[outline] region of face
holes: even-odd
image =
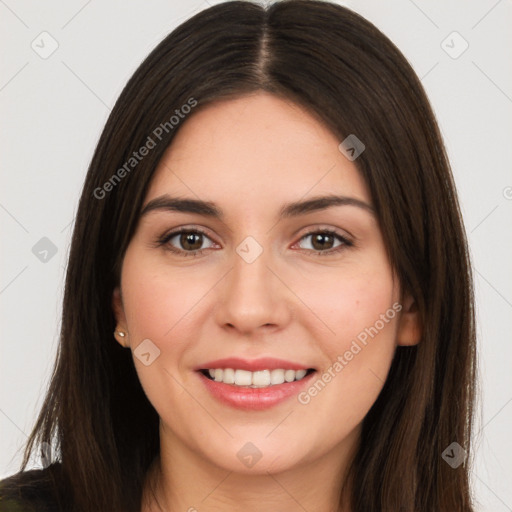
[[[286,470],[329,457],[338,457],[357,441],[360,424],[382,389],[397,344],[415,344],[420,337],[411,300],[403,296],[389,262],[369,192],[356,167],[337,149],[340,142],[326,127],[299,106],[263,92],[210,105],[186,119],[157,168],[143,205],[147,208],[125,253],[119,287],[112,298],[119,329],[128,333],[117,341],[130,348],[142,387],[159,415],[165,439],[207,463],[230,471],[258,473]],[[308,201],[325,195],[345,198],[327,207],[280,211],[291,203]],[[209,202],[220,212],[218,216],[179,208],[172,198]],[[212,368],[217,383],[206,376]]]

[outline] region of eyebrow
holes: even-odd
[[[314,197],[310,199],[288,203],[282,206],[279,212],[278,217],[282,219],[296,217],[312,212],[319,211],[338,206],[351,206],[361,208],[375,216],[375,210],[371,205],[359,199],[352,197],[332,195]],[[144,216],[150,212],[155,211],[174,211],[188,213],[193,213],[220,220],[224,220],[224,212],[213,202],[187,198],[171,197],[167,193],[148,202],[141,212],[140,217]]]

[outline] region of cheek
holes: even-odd
[[[398,291],[395,287],[391,275],[391,269],[384,263],[367,267],[368,271],[340,273],[336,279],[324,280],[308,292],[311,310],[317,312],[322,322],[315,318],[309,326],[310,331],[315,324],[316,338],[325,356],[325,364],[318,373],[317,378],[298,400],[320,423],[339,424],[347,432],[360,423],[377,398],[384,384],[395,351],[397,324],[401,307],[398,301]]]
[[[168,265],[156,262],[139,254],[134,250],[131,254],[127,253],[123,267],[123,289],[125,310],[130,330],[139,339],[149,338],[159,344],[176,337],[176,333],[180,331],[188,321],[187,315],[197,304],[208,290],[207,280],[201,279],[196,276],[191,276],[187,269],[173,269]]]
[[[124,263],[122,280],[124,304],[136,372],[142,387],[148,399],[161,416],[165,417],[166,411],[181,410],[184,417],[188,414],[196,414],[193,401],[187,400],[183,387],[177,383],[184,380],[180,372],[180,365],[189,345],[190,335],[193,331],[194,313],[193,307],[207,291],[201,286],[175,271],[171,273],[168,268],[156,266],[153,262],[146,260],[135,252],[126,254]],[[150,339],[152,349],[159,355],[148,366],[137,356],[141,351],[136,349],[143,341]]]
[[[134,249],[127,251],[123,265],[122,282],[124,305],[134,362],[141,384],[155,407],[162,393],[167,394],[175,382],[173,378],[187,346],[188,341],[186,333],[192,332],[193,308],[205,291],[185,278],[181,279],[179,271],[170,273],[169,268],[162,267]],[[158,356],[147,366],[138,356],[143,346],[150,346],[150,352]]]
[[[183,306],[186,301],[183,295],[183,291],[177,292],[176,286],[170,286],[167,280],[149,276],[147,278],[138,280],[138,282],[127,281],[124,287],[126,291],[125,309],[130,332],[140,338],[148,338],[161,341],[174,324],[184,313]]]
[[[396,315],[392,306],[399,296],[398,291],[393,280],[391,269],[380,253],[374,253],[372,258],[367,257],[354,259],[338,269],[330,268],[317,275],[315,279],[304,280],[296,279],[293,283],[293,288],[312,314],[302,316],[302,321],[307,321],[307,329],[314,334],[324,352],[334,358],[348,349],[352,340],[359,336],[364,340],[365,332],[377,323],[378,330],[383,332],[382,338],[393,339],[392,322]],[[382,324],[383,314],[386,321]],[[390,313],[386,318],[386,313],[391,309]]]
[[[392,283],[388,279],[376,278],[369,281],[356,281],[350,282],[338,293],[337,308],[331,310],[329,320],[333,326],[334,334],[329,347],[337,351],[349,349],[352,341],[357,340],[363,344],[371,337],[381,334],[380,339],[384,342],[394,341],[394,323],[395,311],[392,306],[394,298]]]

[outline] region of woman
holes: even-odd
[[[374,511],[472,511],[468,474],[475,380],[475,340],[472,281],[465,235],[453,180],[437,124],[419,80],[399,50],[368,21],[340,5],[310,0],[289,0],[264,7],[247,2],[228,2],[206,9],[178,27],[155,48],[129,80],[107,122],[88,171],[76,219],[66,281],[60,349],[48,393],[27,446],[21,472],[1,482],[3,510],[14,504],[67,511],[249,510]],[[24,472],[31,452],[53,445],[59,458],[44,450],[44,469]]]

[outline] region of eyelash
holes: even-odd
[[[299,242],[308,236],[316,234],[327,234],[335,237],[343,243],[337,247],[324,251],[320,251],[312,249],[302,249],[302,251],[313,252],[313,255],[318,256],[333,255],[349,247],[353,247],[354,243],[334,230],[328,229],[316,229],[306,233],[300,238]],[[201,234],[208,238],[210,238],[206,232],[199,228],[183,228],[164,235],[157,239],[156,246],[159,247],[166,245],[174,237],[183,233]],[[185,251],[169,245],[165,249],[185,257],[193,257],[207,250],[208,249],[201,249],[194,251]]]

